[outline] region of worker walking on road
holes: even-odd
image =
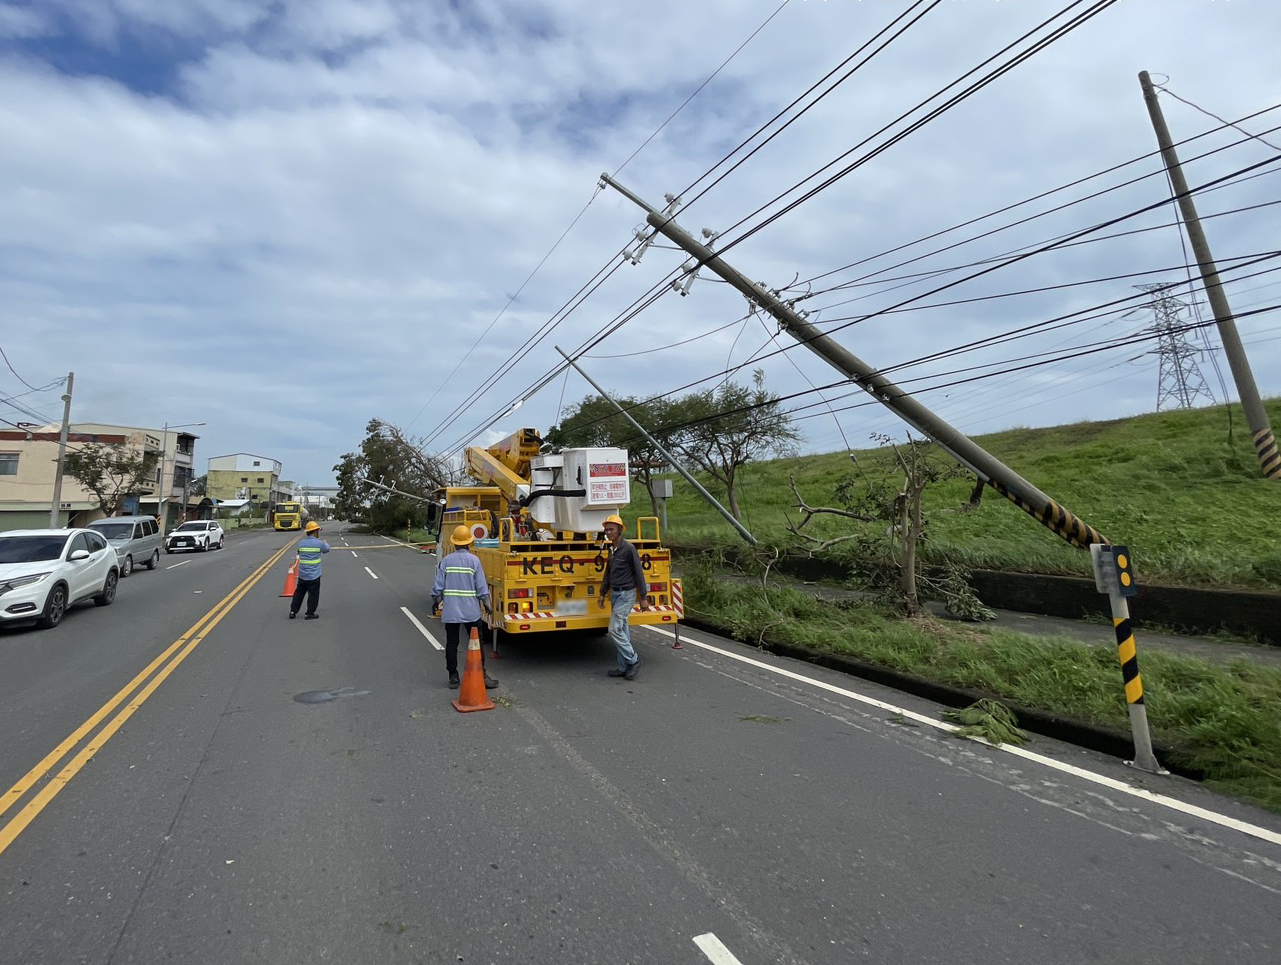
[[[313,520],[308,522],[305,528],[306,534],[297,547],[297,580],[291,602],[289,614],[290,620],[295,618],[305,596],[307,601],[307,607],[304,619],[318,619],[317,609],[319,600],[322,565],[321,560],[322,556],[330,551],[330,544],[318,538],[321,531],[320,524]]]
[[[608,632],[617,649],[618,668],[607,671],[608,676],[635,680],[640,660],[630,640],[629,616],[639,596],[641,611],[648,611],[648,585],[645,579],[642,562],[634,546],[621,536],[626,525],[618,515],[609,515],[603,525],[603,531],[611,548],[603,576],[597,605],[603,609],[608,593],[612,609]]]
[[[442,559],[438,567],[431,595],[432,612],[441,607],[441,618],[446,630],[446,667],[450,687],[460,687],[457,660],[460,634],[465,627],[469,639],[471,628],[476,628],[479,634],[483,632],[482,609],[492,617],[488,585],[480,561],[469,549],[475,538],[467,526],[460,525],[454,529],[451,540],[454,550]],[[484,682],[487,689],[497,688],[498,682],[484,670]],[[482,669],[484,666],[484,651],[481,647]]]

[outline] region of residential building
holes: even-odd
[[[277,502],[288,497],[282,493],[280,483],[282,463],[264,456],[247,453],[235,453],[209,458],[206,486],[207,495],[220,502],[229,499],[248,499],[255,505],[273,505]]]
[[[207,514],[209,500],[188,495],[197,436],[187,432],[95,423],[74,423],[69,426],[68,452],[90,443],[119,446],[136,455],[164,450],[153,478],[136,493],[126,494],[120,511],[126,515],[158,515],[162,501],[165,508],[163,524],[165,531],[182,518]],[[54,423],[36,428],[0,431],[0,530],[49,526],[60,439],[60,424]],[[64,474],[55,522],[56,526],[82,526],[103,515],[96,496],[77,481]]]

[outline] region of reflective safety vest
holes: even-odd
[[[330,551],[329,544],[315,537],[306,537],[297,544],[297,553],[299,560],[297,578],[306,581],[317,579],[321,576],[321,556]]]
[[[444,558],[438,567],[431,597],[443,600],[441,618],[444,623],[467,623],[481,618],[481,601],[488,602],[490,594],[483,569],[478,558],[467,550],[456,550]]]

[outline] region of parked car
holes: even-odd
[[[110,517],[90,522],[88,528],[102,534],[116,551],[121,578],[129,576],[136,565],[145,565],[153,571],[159,563],[162,539],[156,518],[148,516],[128,516],[124,517]]]
[[[18,530],[0,533],[0,626],[34,620],[40,628],[56,627],[70,606],[91,597],[97,606],[109,606],[115,599],[119,572],[116,553],[101,534],[87,529],[42,529],[38,530]]]
[[[166,554],[181,549],[191,549],[203,552],[212,549],[219,549],[223,546],[224,532],[218,521],[192,521],[181,524],[177,529],[170,531],[165,543]]]

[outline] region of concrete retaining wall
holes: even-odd
[[[1225,631],[1281,646],[1281,594],[1140,584],[1138,596],[1129,602],[1135,628],[1154,625],[1167,626],[1184,633],[1201,635]],[[1097,592],[1093,580],[1075,577],[975,570],[970,581],[980,599],[990,607],[1076,619],[1086,616],[1110,616],[1107,597]],[[774,569],[793,577],[808,580],[842,582],[848,575],[841,567],[828,562],[800,555],[779,560]],[[677,555],[696,555],[695,548],[672,547]],[[737,555],[727,551],[727,560]]]

